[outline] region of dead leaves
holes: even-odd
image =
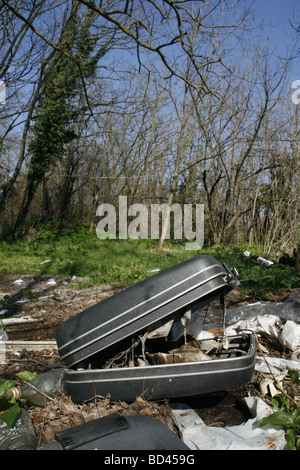
[[[70,428],[105,416],[112,413],[117,413],[123,416],[138,415],[144,415],[158,420],[169,427],[174,433],[176,430],[173,421],[171,410],[167,402],[149,402],[140,397],[133,403],[129,404],[124,402],[111,402],[105,398],[98,398],[82,405],[75,404],[69,397],[62,395],[62,396],[48,403],[46,407],[36,412],[31,414],[33,423],[39,443],[40,448],[46,443],[52,442],[56,433]]]

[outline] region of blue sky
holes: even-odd
[[[297,35],[290,23],[299,23],[300,7],[299,0],[254,0],[254,7],[261,15],[256,20],[262,20],[266,25],[268,35],[271,44],[274,48],[274,54],[276,49],[279,55],[286,55],[287,45],[290,47],[298,40],[298,50],[300,47],[300,34]],[[299,68],[299,79],[300,77],[300,58],[294,61],[293,73],[297,73],[296,69]]]

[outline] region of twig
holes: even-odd
[[[298,402],[295,400],[289,395],[286,392],[277,381],[276,377],[272,371],[272,370],[261,347],[258,340],[256,333],[254,333],[255,335],[256,342],[264,360],[271,375],[276,384],[276,386],[281,393],[287,398],[297,407],[299,407],[299,402]]]
[[[223,314],[223,325],[222,323],[223,331],[221,347],[225,349],[226,351],[228,348],[228,340],[226,334],[226,308],[224,296],[222,293],[220,300],[220,302]]]
[[[24,383],[28,385],[33,389],[42,395],[46,398],[52,401],[53,401],[56,399],[49,396],[31,384],[29,383],[31,382],[24,381]]]
[[[104,368],[107,369],[111,368],[111,367],[114,363],[115,362],[125,356],[125,357],[140,343],[141,339],[140,338],[132,344],[127,350],[123,351],[114,357],[110,359],[107,363]]]
[[[299,404],[300,402],[298,402],[292,397],[286,393],[282,386],[278,383],[277,382],[275,377],[276,385],[276,386],[283,394],[284,395],[298,408],[299,408]]]
[[[88,399],[83,401],[83,403],[85,403],[92,402],[90,401],[97,399],[106,400],[109,398],[99,395],[94,395],[94,396]]]
[[[146,341],[148,337],[148,332],[146,332],[143,336],[139,337],[142,345],[142,352],[143,360],[148,364],[149,364],[146,358],[145,353],[146,353],[145,346]]]

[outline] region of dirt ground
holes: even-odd
[[[41,276],[0,274],[0,301],[5,299],[5,295],[16,301],[14,302],[7,300],[5,305],[0,306],[0,311],[5,312],[0,318],[19,317],[31,317],[35,322],[29,322],[20,326],[7,326],[6,329],[11,340],[15,339],[32,340],[51,340],[55,339],[55,331],[57,326],[70,317],[93,305],[118,291],[118,287],[112,285],[104,286],[98,286],[81,290],[76,289],[76,285],[82,278],[71,279],[67,278],[54,280],[51,276]]]
[[[7,325],[6,329],[10,340],[54,340],[56,327],[69,318],[112,295],[121,289],[116,285],[102,285],[84,289],[79,289],[75,287],[83,278],[71,278],[54,279],[50,276],[15,275],[9,274],[0,274],[0,319],[27,317],[31,317],[33,321],[17,325]],[[227,295],[226,301],[228,305],[237,304],[239,300],[239,291],[233,291]],[[283,289],[280,293],[267,300],[279,302],[289,295],[289,290]]]
[[[57,326],[70,317],[116,293],[120,289],[115,285],[100,286],[79,290],[75,284],[82,279],[53,279],[49,276],[11,275],[0,274],[0,320],[29,317],[27,323],[4,326],[10,340],[55,340],[55,330]],[[105,399],[96,399],[82,405],[74,404],[69,397],[62,395],[48,403],[46,407],[30,413],[39,442],[39,447],[53,440],[55,433],[113,412],[117,412],[122,415],[141,414],[160,420],[176,433],[176,427],[173,422],[169,400],[151,402],[145,401],[141,397],[132,404],[128,404],[124,402],[112,403]],[[259,374],[255,374],[251,383],[237,389],[222,392],[203,397],[188,398],[184,401],[194,408],[207,425],[220,426],[229,426],[240,424],[250,418],[249,411],[242,399],[250,392],[253,395],[260,395],[258,383],[260,379]],[[16,373],[26,370],[39,373],[45,372],[61,364],[58,351],[54,349],[33,352],[24,350],[18,353],[7,353],[6,364],[0,364],[0,378],[16,379]],[[278,346],[263,338],[261,340],[269,355],[278,356],[285,354]],[[239,294],[234,292],[228,298],[228,303],[235,304],[239,301]],[[281,299],[277,297],[276,301],[282,300],[289,294],[285,290],[281,295]]]

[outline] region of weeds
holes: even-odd
[[[226,261],[229,266],[234,267],[238,270],[241,284],[240,292],[242,297],[250,297],[254,299],[262,299],[266,294],[277,293],[279,289],[297,287],[300,278],[294,267],[287,264],[276,263],[269,268],[265,268],[255,264],[243,255],[243,250],[221,245],[216,245],[197,251],[185,251],[185,242],[174,244],[167,239],[162,250],[157,250],[157,240],[99,240],[96,235],[95,230],[91,231],[87,225],[75,225],[68,226],[51,223],[40,228],[36,236],[30,240],[25,239],[10,243],[5,241],[0,242],[1,257],[0,264],[0,273],[49,275],[61,277],[66,276],[70,277],[74,276],[87,278],[76,286],[80,288],[101,284],[118,283],[124,287],[144,279],[158,270],[162,270],[202,253],[206,253],[211,255],[221,262]],[[256,246],[250,251],[261,254]]]
[[[16,382],[13,380],[8,380],[0,379],[0,420],[4,421],[9,427],[12,427],[18,416],[20,411],[20,408],[15,399],[13,395],[9,395],[8,392],[10,389],[16,386]]]
[[[279,410],[268,416],[262,419],[259,424],[259,428],[267,425],[280,425],[286,427],[286,444],[283,450],[300,450],[300,408],[291,396],[293,387],[296,385],[300,385],[299,375],[299,371],[289,370],[288,375],[292,381],[288,392],[281,395],[277,395],[272,398],[272,404]]]

